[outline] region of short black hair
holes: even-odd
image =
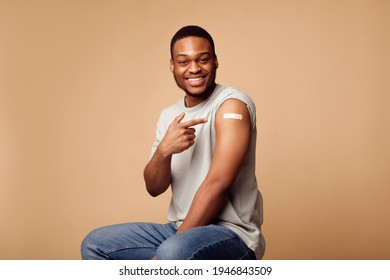
[[[212,54],[214,57],[216,56],[215,51],[215,47],[213,39],[211,35],[204,29],[198,26],[194,25],[183,26],[180,30],[179,29],[176,33],[172,38],[170,45],[170,51],[172,60],[173,58],[173,47],[176,42],[177,41],[184,38],[189,37],[197,37],[206,39],[209,43],[212,49]]]

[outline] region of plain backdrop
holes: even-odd
[[[170,193],[152,199],[145,191],[142,172],[148,160],[160,111],[184,95],[177,87],[169,70],[169,42],[174,33],[184,25],[197,24],[207,29],[214,38],[220,64],[216,82],[239,88],[249,94],[256,102],[258,113],[257,175],[264,198],[264,232],[267,242],[266,259],[390,259],[390,0],[316,0],[312,1],[236,0],[161,1],[101,0],[0,0],[0,259],[80,259],[79,247],[84,236],[93,228],[109,224],[133,221],[165,222]]]

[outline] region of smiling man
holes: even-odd
[[[186,94],[177,103],[163,110],[158,121],[155,142],[152,148],[151,158],[144,170],[145,187],[151,196],[158,196],[171,188],[172,196],[168,211],[168,224],[144,223],[130,223],[108,226],[94,230],[84,240],[82,246],[82,259],[201,259],[205,260],[212,259],[262,259],[265,249],[265,242],[261,231],[262,217],[262,197],[258,189],[255,173],[256,119],[255,105],[248,95],[236,89],[216,84],[216,74],[218,62],[213,39],[207,31],[197,26],[186,26],[179,30],[171,40],[171,52],[170,69],[178,86]]]

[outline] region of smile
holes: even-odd
[[[205,77],[192,77],[190,78],[186,78],[187,84],[192,87],[196,87],[203,86],[203,85],[205,81]]]
[[[203,79],[203,77],[200,77],[196,78],[188,78],[189,81],[199,81]]]

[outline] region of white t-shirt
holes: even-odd
[[[238,99],[247,105],[251,119],[252,128],[249,147],[241,168],[235,180],[230,189],[231,190],[221,212],[212,223],[225,226],[237,233],[240,237],[255,253],[258,259],[263,257],[265,245],[261,230],[263,217],[262,208],[262,196],[258,189],[255,173],[256,125],[256,111],[254,103],[249,96],[236,89],[217,85],[212,95],[202,103],[190,108],[185,107],[184,98],[173,105],[163,110],[158,121],[156,133],[156,139],[152,149],[152,156],[165,134],[169,126],[175,118],[185,111],[185,116],[182,122],[193,119],[207,118],[208,122],[195,126],[196,132],[195,145],[181,153],[173,155],[171,163],[172,181],[171,187],[172,191],[172,197],[168,212],[168,220],[175,223],[179,226],[186,217],[196,193],[208,173],[212,160],[216,138],[215,121],[216,113],[223,102],[229,99]]]

